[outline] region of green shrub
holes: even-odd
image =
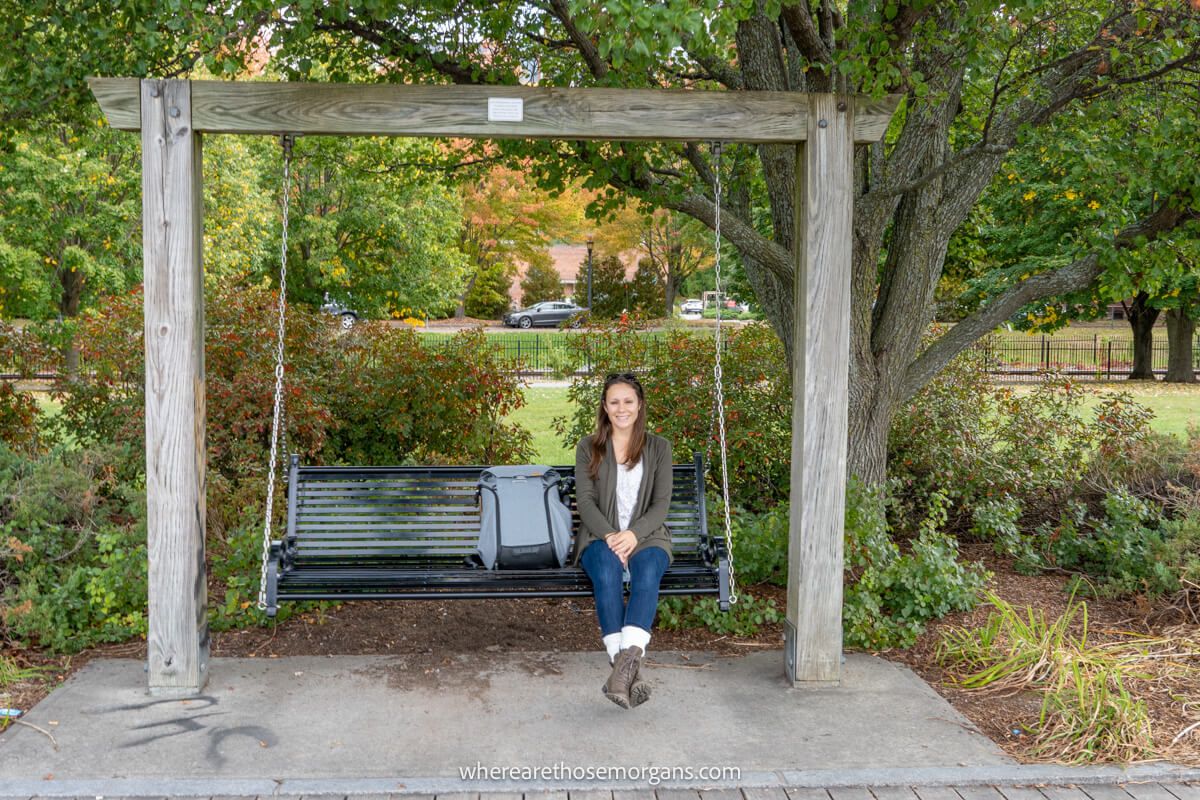
[[[956,542],[944,532],[946,500],[939,495],[926,511],[917,535],[906,552],[894,541],[887,514],[892,501],[886,488],[871,488],[852,478],[848,484],[845,523],[843,629],[846,646],[870,649],[910,646],[929,622],[948,613],[973,608],[987,576],[981,568],[960,563]],[[787,576],[789,505],[783,502],[763,513],[740,511],[733,515],[735,573],[740,587],[767,582],[786,586]],[[759,611],[767,622],[781,621],[784,612],[752,602],[743,608],[741,600],[731,608],[732,617],[721,615],[712,599],[696,600],[672,597],[660,601],[660,623],[670,627],[705,627],[716,633],[753,633],[757,628]],[[714,523],[709,530],[720,530]]]
[[[41,448],[43,438],[40,432],[41,414],[37,403],[30,394],[17,392],[12,384],[6,381],[0,383],[0,442],[20,451],[33,452]],[[29,377],[39,368],[54,368],[58,360],[56,354],[35,336],[17,329],[0,320],[0,372],[10,372],[22,377]]]
[[[1158,595],[1179,589],[1179,563],[1172,563],[1163,558],[1169,548],[1160,529],[1164,521],[1160,512],[1146,502],[1123,489],[1119,489],[1103,499],[1104,516],[1099,518],[1087,518],[1081,525],[1078,506],[1073,516],[1065,518],[1056,533],[1047,544],[1053,562],[1061,568],[1082,573],[1092,580],[1077,579],[1074,584],[1083,584],[1082,588],[1103,596],[1116,596],[1135,593]],[[1181,524],[1179,530],[1187,531]]]
[[[966,352],[897,411],[889,437],[889,474],[900,482],[904,495],[922,501],[939,491],[953,502],[954,528],[971,526],[976,508],[992,501],[1020,503],[1025,530],[1056,516],[1065,501],[1087,491],[1088,476],[1147,438],[1150,412],[1123,394],[1106,396],[1090,417],[1082,412],[1088,391],[1072,380],[1049,376],[1027,393],[1018,393],[1007,387],[994,385],[987,372],[988,362],[979,352]]]
[[[147,569],[144,485],[118,483],[115,465],[130,458],[121,446],[56,452],[30,457],[0,448],[0,538],[8,542],[3,567],[3,624],[7,636],[36,643],[51,650],[71,652],[98,642],[121,640],[145,632],[146,576]]]
[[[1193,593],[1200,591],[1200,509],[1193,508],[1175,519],[1163,519],[1160,524],[1162,543],[1155,556],[1169,567],[1179,587]]]
[[[519,426],[503,422],[508,414],[525,403],[520,381],[482,331],[463,331],[434,351],[424,346],[412,329],[390,329],[366,325],[344,340],[340,355],[337,424],[328,434],[327,459],[368,464],[409,462],[428,464],[456,463],[481,464],[518,463],[532,459],[531,435]]]
[[[676,630],[688,628],[703,628],[720,635],[748,636],[756,634],[763,624],[779,624],[785,617],[784,612],[778,609],[773,599],[762,600],[740,590],[736,602],[732,604],[728,612],[720,611],[718,599],[711,597],[694,598],[671,596],[660,599],[657,618],[659,626],[665,629]]]
[[[766,511],[758,513],[747,510],[738,510],[731,515],[731,525],[737,582],[746,585],[761,583],[771,583],[782,586],[787,584],[788,549],[789,543],[789,504],[781,503]],[[710,500],[709,508],[718,510],[711,514],[709,530],[720,536],[723,529],[719,500]]]
[[[303,306],[289,308],[285,387],[288,445],[310,463],[495,463],[528,457],[528,434],[502,422],[504,415],[524,401],[519,382],[481,332],[461,333],[437,350],[422,347],[414,330],[367,323],[344,335],[337,335],[334,321]],[[208,468],[231,481],[260,480],[270,445],[275,377],[275,296],[263,288],[217,285],[207,304],[205,353]],[[79,337],[91,373],[77,381],[62,380],[56,389],[64,404],[61,418],[84,442],[117,441],[141,445],[144,435],[144,361],[141,344],[142,316],[140,291],[116,299],[82,319]]]
[[[555,427],[566,446],[573,447],[580,438],[594,430],[596,409],[605,376],[609,373],[635,371],[646,390],[648,418],[653,431],[673,442],[675,461],[688,461],[694,451],[707,455],[709,487],[719,486],[719,470],[714,419],[713,339],[676,330],[652,339],[642,336],[631,325],[597,325],[572,338],[569,345],[580,363],[592,363],[591,375],[575,377],[568,392],[576,410],[573,417],[555,419]],[[790,487],[791,419],[790,377],[781,343],[768,326],[754,323],[730,332],[723,360],[731,500],[734,506],[762,512],[787,496]]]
[[[993,542],[996,552],[1013,558],[1015,569],[1023,574],[1035,574],[1044,564],[1036,546],[1034,537],[1028,535],[1021,529],[1022,505],[1018,498],[1010,496],[984,500],[973,509],[970,533],[976,539]]]
[[[946,498],[935,494],[908,552],[903,552],[892,538],[886,514],[891,501],[885,488],[869,487],[852,478],[847,488],[843,625],[846,646],[874,649],[910,646],[925,628],[927,623],[948,613],[973,608],[988,575],[980,567],[960,564],[956,542],[944,532]]]

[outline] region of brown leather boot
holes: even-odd
[[[640,663],[639,670],[635,675],[633,681],[630,686],[629,693],[630,703],[631,707],[635,707],[647,701],[651,695],[651,685],[640,678]]]
[[[620,651],[613,661],[613,670],[603,688],[603,692],[607,698],[621,707],[627,709],[631,708],[630,688],[639,669],[643,650],[635,645]]]

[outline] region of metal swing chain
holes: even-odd
[[[267,608],[266,589],[271,537],[274,498],[278,467],[278,447],[284,420],[284,399],[283,394],[288,234],[290,203],[290,168],[294,138],[288,134],[281,137],[283,153],[282,203],[282,222],[279,289],[274,401],[270,451],[267,482],[267,495],[263,535],[259,593],[257,607],[264,612]],[[287,453],[286,431],[283,432],[284,446]]]
[[[715,256],[714,274],[717,304],[714,369],[714,389],[721,462],[721,474],[724,532],[729,562],[729,602],[734,605],[737,601],[734,566],[727,451],[727,441],[723,383],[722,353],[723,348],[722,308],[724,300],[721,279],[721,163],[722,145],[720,141],[712,143],[711,147],[714,157],[714,174],[715,222],[714,226]]]

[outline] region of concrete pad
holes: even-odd
[[[848,654],[841,688],[793,689],[785,685],[782,652],[758,652],[738,659],[652,651],[642,673],[655,690],[649,703],[626,711],[607,701],[599,691],[610,670],[599,653],[466,654],[445,656],[299,657],[280,659],[213,659],[206,693],[188,700],[149,697],[141,661],[93,660],[23,718],[53,735],[58,747],[36,730],[16,725],[0,736],[0,782],[34,780],[221,778],[243,780],[430,778],[461,780],[508,778],[560,786],[603,777],[597,771],[641,766],[685,781],[705,768],[734,768],[743,774],[708,775],[714,785],[741,785],[750,774],[818,770],[1002,766],[1013,762],[907,668],[865,655]],[[488,775],[471,775],[479,767],[494,771]]]

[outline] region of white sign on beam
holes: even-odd
[[[488,98],[488,122],[523,122],[523,98]]]

